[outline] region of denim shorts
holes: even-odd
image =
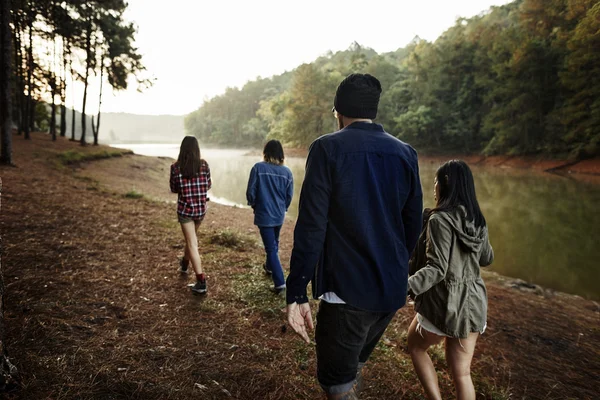
[[[373,312],[359,309],[346,304],[333,304],[321,300],[317,317],[317,323],[315,335],[317,358],[317,377],[322,388],[329,394],[336,394],[345,393],[352,389],[356,379],[357,371],[368,359],[396,312]]]
[[[178,222],[181,224],[183,224],[191,222],[199,223],[202,222],[203,218],[204,217],[202,217],[198,219],[193,219],[189,217],[182,216],[178,214]]]

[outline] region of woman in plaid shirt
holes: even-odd
[[[178,159],[171,167],[170,180],[170,188],[172,192],[178,194],[177,209],[178,218],[185,240],[185,251],[184,256],[180,262],[180,273],[188,274],[188,266],[190,262],[198,280],[191,288],[192,292],[202,294],[207,292],[206,280],[202,269],[197,237],[197,231],[204,217],[206,211],[207,193],[212,185],[209,166],[205,160],[201,159],[199,145],[197,139],[192,136],[186,136],[182,142]]]

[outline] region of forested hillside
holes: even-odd
[[[227,145],[259,145],[267,138],[277,138],[292,146],[304,147],[317,137],[335,129],[331,111],[336,85],[351,72],[368,72],[382,81],[383,90],[377,122],[382,123],[387,131],[423,150],[436,153],[452,152],[519,155],[541,154],[582,158],[599,154],[600,139],[600,2],[592,0],[519,0],[505,6],[493,8],[469,19],[460,19],[433,43],[416,38],[407,46],[391,53],[379,54],[354,42],[348,50],[329,54],[284,74],[248,82],[242,89],[230,88],[223,94],[207,101],[185,119],[186,133],[195,135],[205,142]]]

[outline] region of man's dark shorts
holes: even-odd
[[[359,309],[346,304],[332,304],[321,300],[317,317],[317,323],[315,335],[317,356],[317,372],[318,380],[324,390],[330,394],[347,393],[354,385],[358,368],[366,362],[396,312],[372,312]]]

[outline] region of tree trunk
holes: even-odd
[[[84,81],[84,89],[82,109],[82,128],[80,142],[82,146],[86,144],[85,140],[86,130],[86,108],[87,96],[88,82],[90,67],[90,63],[92,62],[91,55],[91,46],[92,24],[91,19],[90,19],[87,32],[86,41],[86,69]]]
[[[23,20],[21,20],[19,33],[19,72],[20,70],[19,78],[20,76],[19,84],[20,82],[19,90],[20,114],[19,129],[18,134],[21,135],[24,131],[25,127],[27,123],[27,101],[25,93],[25,88],[26,84],[25,77],[25,70],[24,66],[25,60],[24,41],[25,37],[25,28],[23,24]]]
[[[104,66],[102,62],[101,63],[100,70],[101,68],[100,77],[100,87],[99,102],[97,120],[95,128],[93,128],[94,140],[94,145],[97,146],[98,144],[98,139],[100,123],[101,115],[102,96],[103,80],[103,76]]]
[[[11,60],[12,56],[11,51],[11,40],[10,13],[7,1],[0,1],[0,46],[1,50],[0,55],[0,131],[1,139],[0,162],[3,164],[12,164],[12,139],[11,94],[10,85],[12,65]],[[0,356],[4,357],[1,351],[3,348],[3,338],[0,334]],[[0,318],[2,317],[2,304],[0,298]],[[3,321],[0,320],[0,331],[3,326]],[[2,290],[1,285],[1,278],[0,281],[0,291]]]
[[[11,77],[11,42],[10,11],[7,1],[1,0],[0,5],[0,99],[0,118],[1,142],[2,146],[0,160],[2,163],[11,164],[12,149],[11,144],[12,134],[10,81]],[[9,359],[5,341],[4,306],[4,289],[3,273],[1,259],[3,248],[0,247],[0,391],[4,391],[15,384],[17,376],[17,370],[11,363]],[[2,190],[2,182],[0,177],[0,197]],[[0,245],[2,244],[0,236]]]
[[[29,115],[29,121],[28,121],[30,128],[31,131],[35,129],[35,122],[36,108],[37,102],[36,100],[32,98],[31,101],[31,109]],[[29,139],[31,138],[25,137],[25,139]]]
[[[50,134],[52,135],[52,140],[56,142],[56,105],[55,98],[57,85],[56,78],[55,76],[52,77],[51,90],[52,101],[51,108]]]
[[[14,100],[15,98],[17,104],[15,109],[17,113],[14,117],[14,121],[17,126],[17,134],[22,134],[22,99],[23,95],[22,84],[22,61],[20,49],[21,48],[20,29],[20,24],[18,15],[15,9],[14,16],[14,25],[15,29],[13,33],[14,43],[13,42],[14,47],[15,77],[16,86]]]
[[[56,71],[56,38],[54,38],[53,43],[53,66],[50,72],[50,81],[52,101],[51,106],[51,116],[50,127],[49,131],[52,136],[52,140],[56,142],[56,93],[58,86]]]
[[[64,99],[63,100],[61,105],[60,114],[60,119],[61,117],[60,124],[60,136],[65,138],[66,134],[66,123],[67,125],[66,116],[66,105]]]
[[[72,104],[72,109],[71,128],[71,141],[75,141],[75,100],[74,89],[74,85],[72,85],[72,95],[73,99]],[[75,80],[74,72],[72,64],[72,59],[70,56],[69,62],[71,74],[72,82],[76,81]]]
[[[32,83],[33,61],[33,40],[32,36],[33,24],[33,20],[35,15],[30,9],[29,14],[29,19],[28,23],[29,35],[28,62],[27,81],[28,89],[26,111],[26,118],[27,120],[24,129],[25,139],[30,140],[30,129],[32,125],[31,122],[30,116],[36,112],[32,108]]]
[[[4,295],[5,289],[4,285],[2,264],[1,256],[3,252],[1,236],[0,239],[0,392],[8,391],[16,386],[18,379],[18,372],[15,366],[10,362],[5,344],[4,307]],[[0,207],[1,203],[2,181],[0,177]],[[1,3],[5,4],[6,2],[2,1]],[[2,4],[0,7],[5,8]]]
[[[60,126],[60,136],[65,138],[66,134],[66,81],[67,71],[66,67],[67,63],[67,51],[66,51],[64,38],[62,39],[63,49],[63,72],[61,82],[61,109],[60,113],[61,117]]]

